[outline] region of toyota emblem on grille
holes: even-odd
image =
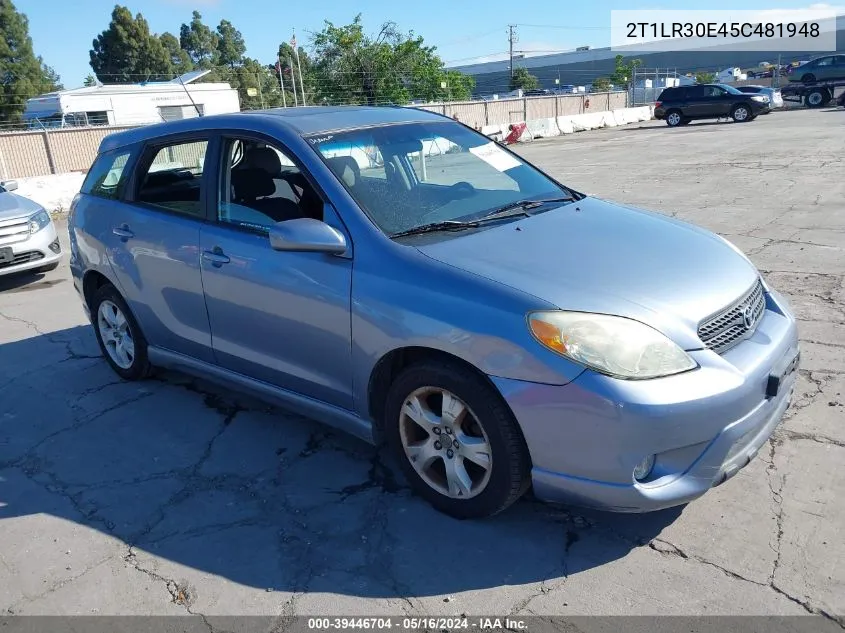
[[[749,303],[742,308],[741,313],[742,321],[745,327],[750,329],[753,324],[754,320],[754,309],[753,304]]]

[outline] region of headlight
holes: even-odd
[[[31,234],[34,234],[41,230],[50,224],[51,220],[46,211],[42,209],[34,215],[30,217],[29,225]]]
[[[653,328],[635,320],[622,317],[590,313],[559,311],[534,312],[528,315],[529,328],[536,339],[546,347],[574,361],[601,373],[624,379],[646,379],[672,375],[697,368],[696,362],[675,343]]]

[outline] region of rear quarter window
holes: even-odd
[[[675,101],[679,100],[682,96],[682,89],[676,88],[670,88],[664,90],[660,95],[658,99],[660,101]]]
[[[98,155],[89,171],[81,189],[81,193],[107,199],[119,199],[122,195],[129,171],[126,167],[131,156],[131,150],[120,150]]]

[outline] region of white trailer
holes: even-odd
[[[23,117],[32,129],[97,125],[142,125],[222,113],[238,112],[240,108],[238,93],[227,83],[193,83],[211,71],[195,71],[170,81],[135,84],[98,85],[50,93],[29,99]]]

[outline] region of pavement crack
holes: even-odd
[[[10,614],[15,614],[24,605],[49,595],[69,584],[83,577],[103,564],[116,558],[116,554],[111,554],[102,558],[78,572],[68,577],[52,582],[45,590],[33,595],[27,595],[22,599],[11,605],[6,611]]]
[[[827,444],[843,448],[845,448],[845,441],[839,440],[823,435],[807,433],[783,429],[780,429],[777,434],[791,440],[802,440],[811,441],[822,444]]]
[[[766,586],[766,584],[746,577],[723,566],[697,555],[687,553],[676,545],[662,539],[656,538],[647,544],[649,548],[665,556],[675,556],[685,560],[689,560],[715,568],[730,578],[760,586]]]
[[[845,616],[833,614],[826,610],[814,606],[807,600],[803,600],[792,595],[774,583],[771,583],[770,586],[773,591],[805,609],[810,614],[820,616],[834,623],[841,628],[845,630]]]

